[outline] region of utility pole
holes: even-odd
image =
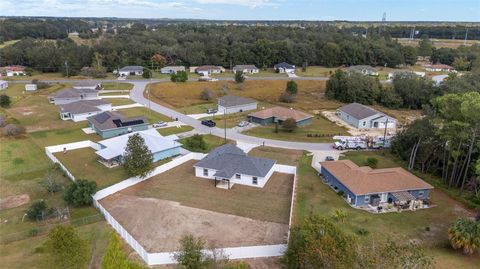
[[[227,144],[227,135],[226,120],[226,108],[224,108],[224,143]]]
[[[68,61],[69,60],[65,60],[66,74],[67,77],[69,77]]]
[[[384,136],[384,140],[383,142],[385,147],[386,141],[386,137],[388,122],[388,117],[387,116],[385,123]]]
[[[465,46],[467,42],[468,32],[468,28],[467,26],[466,30],[464,42],[464,44]]]

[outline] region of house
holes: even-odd
[[[431,64],[433,65],[429,65],[425,66],[425,70],[429,72],[456,72],[456,70],[451,66],[444,64]]]
[[[38,89],[37,84],[26,84],[25,86],[25,90],[28,91],[36,91]]]
[[[291,73],[291,74],[295,73],[296,70],[295,65],[292,65],[288,63],[284,62],[274,65],[275,72],[280,73]]]
[[[122,163],[125,152],[129,138],[134,134],[139,134],[144,140],[147,147],[153,155],[153,162],[154,162],[175,156],[180,155],[182,145],[176,141],[179,138],[174,135],[164,137],[158,133],[155,129],[149,129],[147,130],[140,131],[118,136],[97,142],[101,147],[101,149],[95,152],[100,158],[100,162],[104,164],[108,167],[112,167]]]
[[[184,66],[167,66],[162,68],[161,68],[160,72],[163,74],[175,74],[180,71],[184,71],[186,70]]]
[[[337,114],[343,121],[351,125],[356,128],[362,129],[381,128],[379,129],[388,128],[396,128],[397,120],[387,115],[369,107],[358,103],[352,103],[347,105],[343,106],[338,109]]]
[[[0,80],[0,90],[6,90],[8,87],[8,82],[3,80]]]
[[[85,121],[89,117],[103,112],[112,110],[112,105],[100,99],[96,100],[82,100],[66,104],[60,105],[60,118],[63,120],[71,120],[75,122],[81,121]]]
[[[232,70],[233,73],[241,72],[244,74],[254,74],[259,73],[259,69],[254,65],[237,65],[233,67]]]
[[[277,106],[259,111],[254,113],[249,114],[248,117],[249,121],[263,125],[274,123],[282,124],[282,122],[289,118],[295,119],[297,126],[303,126],[308,125],[312,123],[313,115],[294,109]]]
[[[217,187],[230,189],[234,184],[238,184],[263,188],[268,181],[274,170],[275,160],[253,157],[248,156],[243,150],[232,144],[226,144],[216,148],[201,160],[194,165],[195,169],[195,175],[198,177],[210,179],[214,180],[216,188]]]
[[[122,77],[125,77],[131,75],[143,75],[143,70],[145,69],[141,66],[126,66],[120,69],[119,69],[117,74]]]
[[[197,70],[198,66],[190,66],[189,68],[189,72],[192,73],[196,73],[196,68]]]
[[[378,76],[379,74],[377,70],[371,66],[365,65],[354,65],[356,66],[351,66],[346,69],[347,73],[352,74],[352,73],[356,73],[368,76]]]
[[[236,96],[228,95],[218,98],[218,109],[219,113],[223,113],[226,114],[242,112],[250,110],[255,110],[257,107],[257,101],[253,100],[253,99]]]
[[[103,138],[108,138],[125,134],[138,131],[142,131],[148,129],[148,123],[146,119],[141,116],[137,117],[127,118],[116,112],[106,111],[101,113],[87,118],[90,127],[99,135]]]
[[[84,89],[97,90],[101,90],[103,87],[101,83],[93,81],[82,81],[75,83],[76,84],[72,87],[75,89]]]
[[[49,100],[50,103],[54,103],[56,105],[65,104],[74,102],[82,100],[89,100],[100,99],[99,95],[97,90],[85,89],[65,89],[48,96]]]
[[[211,74],[219,74],[225,71],[226,70],[222,67],[219,66],[205,65],[203,66],[197,67],[195,70],[196,73],[203,76],[207,76]]]
[[[13,65],[15,66],[8,66],[0,67],[0,75],[3,76],[11,77],[14,76],[22,76],[26,75],[26,71],[25,73],[26,67],[18,65]]]
[[[424,206],[429,198],[429,192],[433,187],[419,178],[400,167],[381,169],[373,169],[369,167],[360,167],[349,160],[321,162],[321,174],[325,182],[345,198],[348,203],[355,207],[370,209],[374,210],[378,212],[379,206],[383,209],[394,207],[398,209],[413,209]]]

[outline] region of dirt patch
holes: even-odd
[[[30,198],[28,194],[22,194],[20,195],[16,195],[10,196],[3,198],[0,199],[0,210],[13,208],[18,207],[22,205],[26,204],[30,202]]]
[[[286,243],[286,238],[288,230],[288,225],[271,222],[261,221],[243,217],[184,206],[176,202],[151,198],[144,198],[118,193],[99,201],[109,212],[147,251],[152,252],[174,251],[180,248],[179,241],[184,235],[189,234],[203,238],[208,246],[221,247],[235,247]]]

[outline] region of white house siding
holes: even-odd
[[[257,109],[257,103],[254,103],[250,104],[242,105],[238,106],[230,107],[227,108],[220,105],[218,105],[218,109],[219,113],[227,113],[225,114],[237,113],[246,111],[253,110]]]
[[[0,90],[4,90],[8,88],[8,82],[6,81],[0,81]]]
[[[340,111],[340,118],[347,123],[355,127],[355,128],[364,129],[381,128],[385,128],[386,115],[382,117],[382,114],[379,113],[363,119],[357,119],[354,117],[342,111]],[[390,117],[388,117],[389,121],[387,125],[387,128],[395,128],[396,126],[396,120]],[[377,123],[377,126],[375,126],[375,123]]]
[[[377,128],[381,129],[385,128],[385,124],[387,119],[385,116],[374,120],[372,120],[371,125],[372,127],[370,128]],[[396,120],[390,117],[388,117],[387,128],[396,128]],[[375,124],[376,123],[378,124]]]
[[[265,177],[257,177],[257,185],[253,184],[253,177],[254,176],[241,174],[239,179],[237,179],[235,175],[230,179],[231,184],[232,183],[239,184],[249,186],[263,188],[268,181],[269,177],[270,178],[274,171],[274,169],[271,169],[267,174]],[[203,172],[204,168],[199,167],[195,167],[195,173],[196,177],[205,178],[214,180],[215,179],[214,174],[218,171],[214,169],[207,169],[208,171],[208,176],[204,176]]]
[[[347,123],[357,128],[358,128],[359,124],[359,120],[352,116],[342,111],[340,111],[340,118]]]

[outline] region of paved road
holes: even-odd
[[[131,91],[130,98],[136,102],[144,105],[157,112],[172,118],[176,118],[180,121],[191,126],[201,133],[210,134],[221,137],[225,136],[225,130],[216,127],[212,128],[202,125],[200,121],[174,110],[150,101],[144,97],[143,93],[146,86],[149,82],[147,81],[143,81],[139,82],[133,82],[134,87]],[[226,138],[246,143],[276,147],[293,149],[310,150],[329,150],[332,148],[330,143],[313,143],[293,142],[259,138],[245,135],[230,129],[227,129]]]

